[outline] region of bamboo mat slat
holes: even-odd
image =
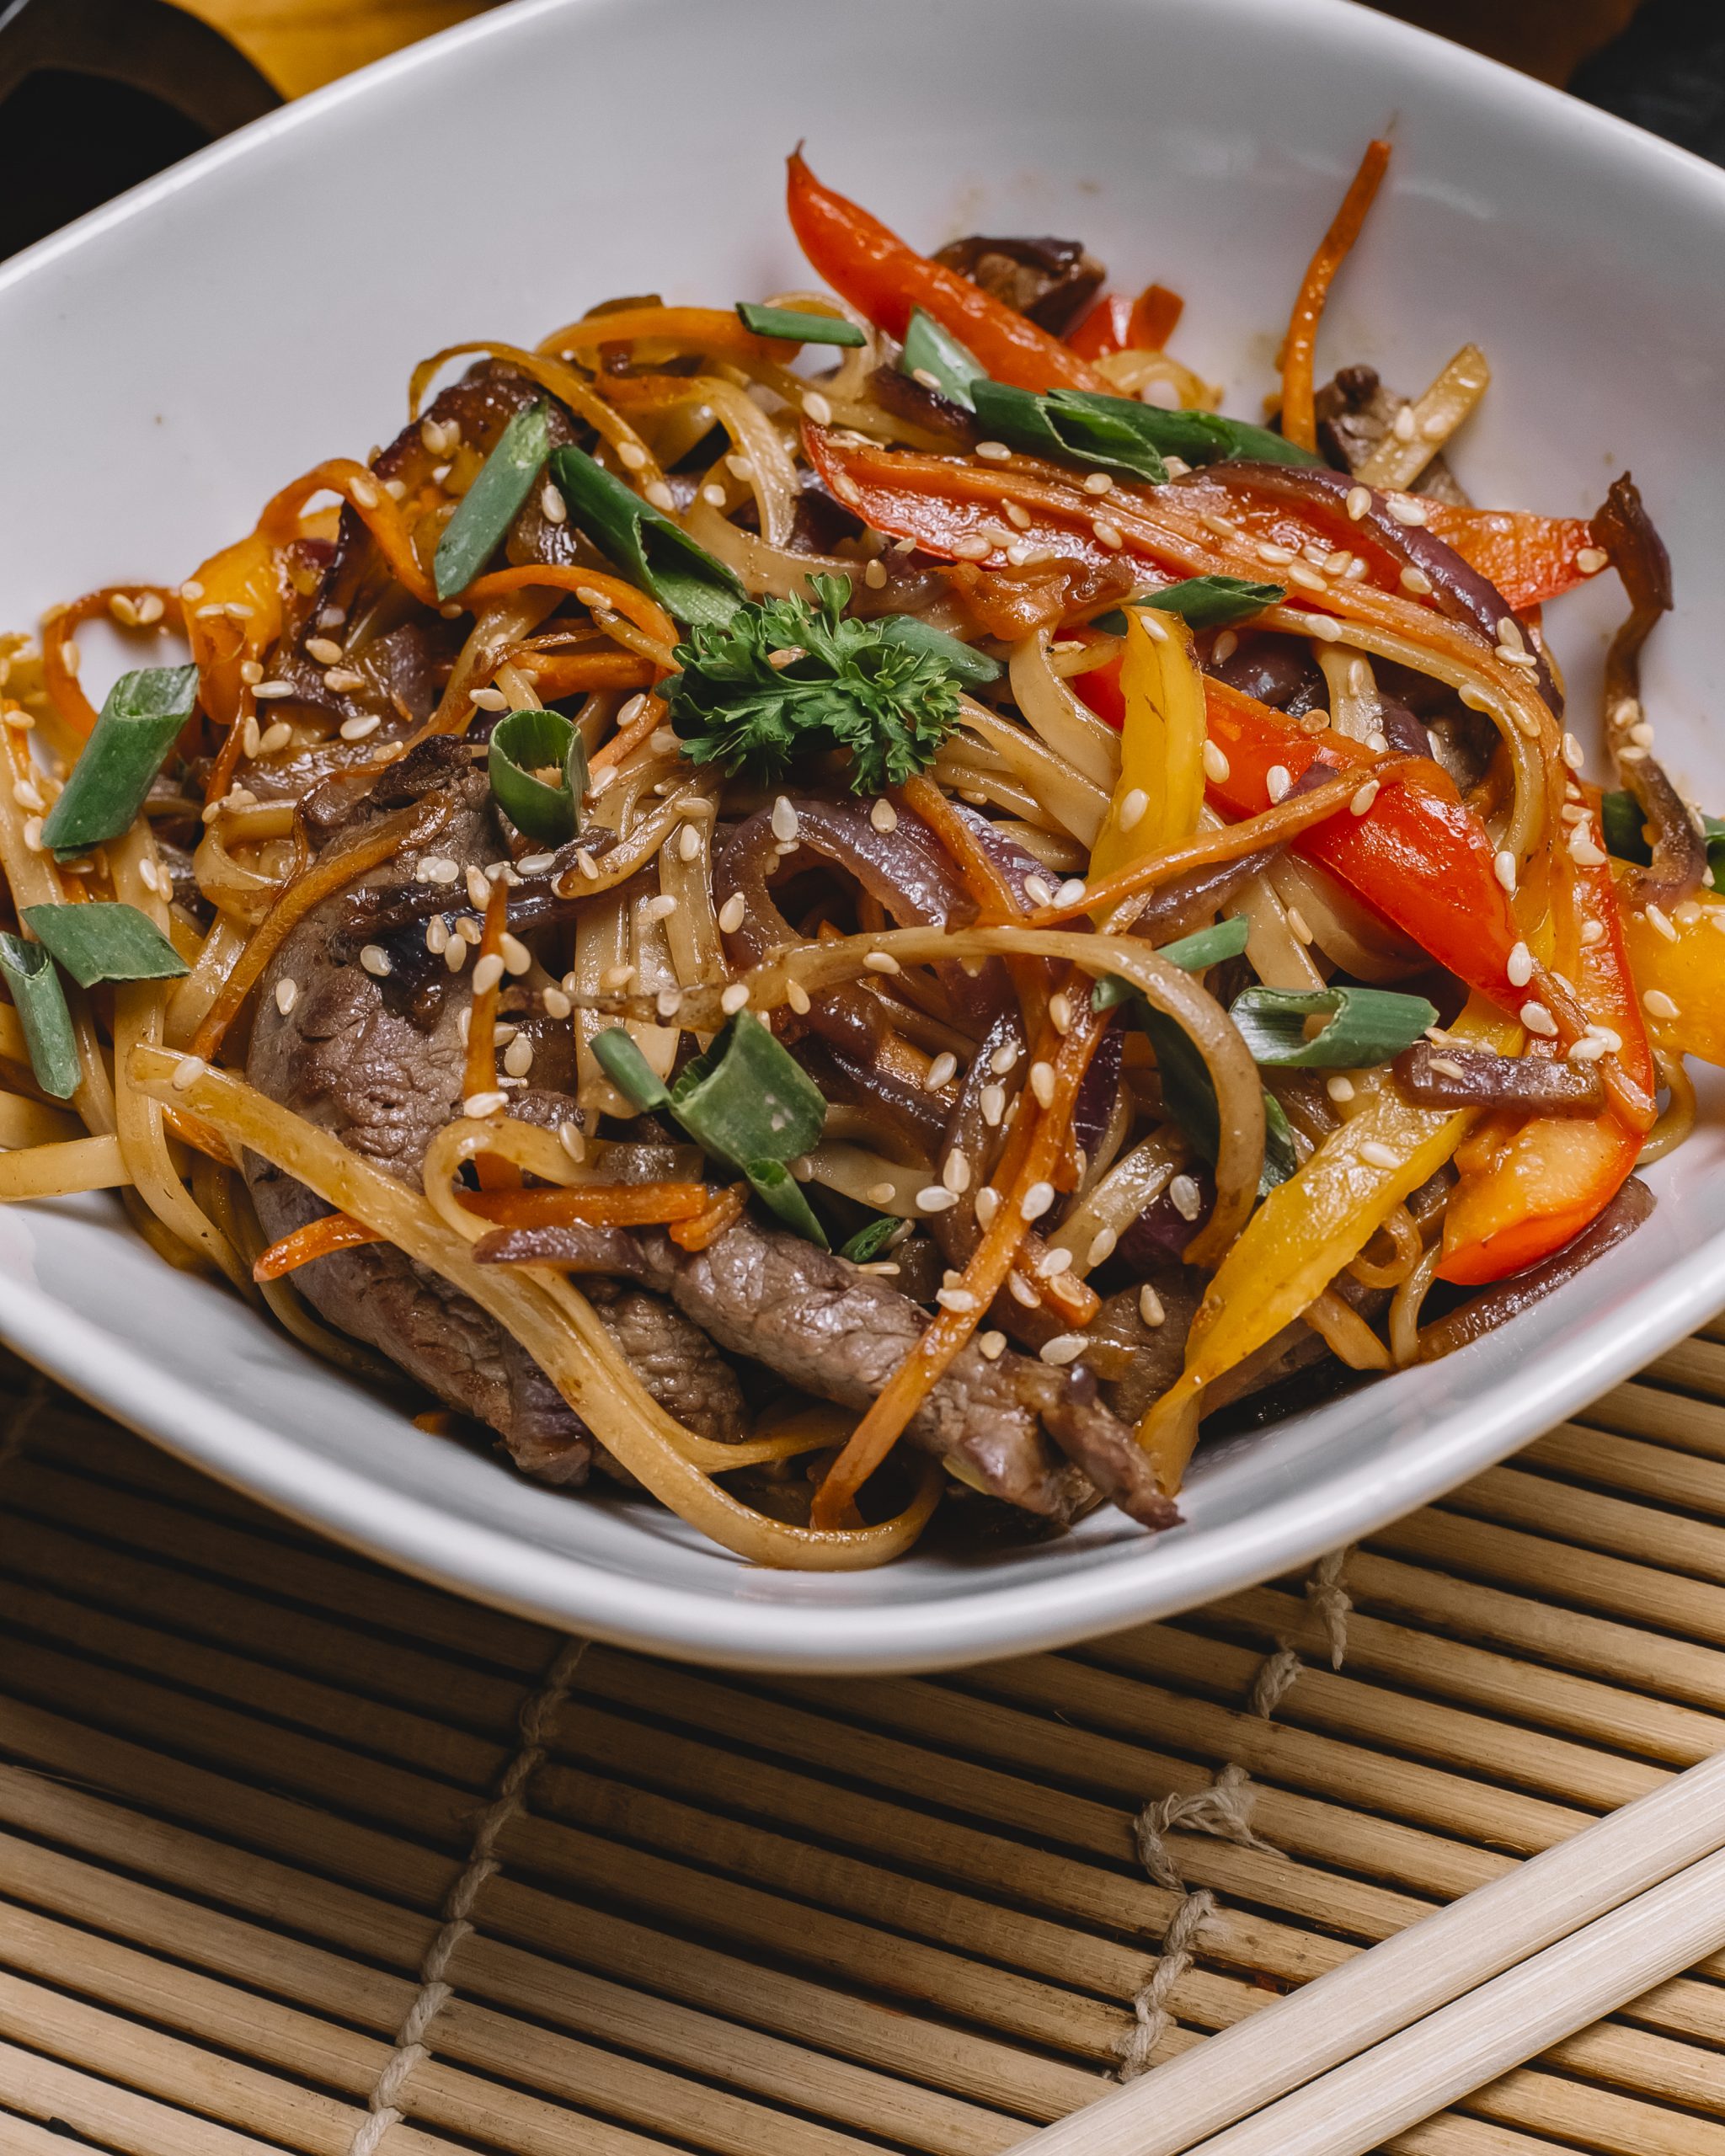
[[[91,2146],[124,2156],[993,2156],[1103,2092],[1130,2050],[1171,2057],[1725,1745],[1725,1330],[1715,1326],[1501,1467],[1329,1566],[1081,1647],[932,1678],[830,1681],[714,1675],[554,1636],[389,1574],[258,1509],[12,1369],[0,1443],[0,2150]],[[1725,1956],[1718,1956],[1391,2144],[1398,2156],[1725,2156]]]

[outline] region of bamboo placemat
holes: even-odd
[[[269,1516],[13,1369],[0,1447],[0,2150],[49,2156],[72,2139],[126,2156],[452,2156],[464,2149],[526,2156],[855,2156],[876,2148],[987,2156],[1102,2092],[1110,2075],[1173,2054],[1725,1744],[1725,1325],[1713,1326],[1520,1455],[1317,1572],[1086,1647],[928,1680],[776,1681],[697,1673],[562,1637],[389,1574]],[[1725,2156],[1725,1956],[1394,2143],[1401,2156]]]

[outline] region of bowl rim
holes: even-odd
[[[207,1473],[366,1556],[383,1557],[416,1577],[533,1620],[645,1651],[728,1668],[817,1674],[908,1673],[943,1668],[1065,1645],[1188,1609],[1252,1581],[1290,1572],[1440,1496],[1599,1395],[1714,1314],[1725,1300],[1725,1225],[1697,1251],[1627,1295],[1610,1321],[1565,1356],[1549,1352],[1520,1371],[1499,1401],[1466,1401],[1437,1412],[1415,1444],[1315,1498],[1309,1486],[1271,1501],[1220,1533],[1187,1540],[1180,1529],[1040,1581],[979,1576],[974,1587],[864,1608],[732,1597],[615,1571],[396,1490],[381,1507],[377,1484],[346,1461],[307,1453],[289,1435],[146,1362],[120,1339],[25,1278],[11,1281],[0,1304],[0,1337],[73,1393]],[[185,189],[211,185],[228,164],[430,70],[452,67],[488,40],[508,40],[547,18],[599,16],[639,0],[513,0],[326,85],[241,128],[0,264],[0,298]],[[1562,120],[1613,163],[1658,173],[1725,218],[1725,171],[1552,87],[1351,0],[1295,0],[1320,43],[1343,39],[1446,80],[1514,121]],[[1289,0],[1205,0],[1243,21],[1289,18]]]

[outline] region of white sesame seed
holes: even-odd
[[[1037,1277],[1043,1279],[1051,1279],[1058,1277],[1070,1269],[1074,1262],[1072,1251],[1064,1246],[1056,1246],[1048,1250],[1038,1262],[1034,1268]]]
[[[360,963],[363,969],[375,977],[385,977],[393,971],[393,965],[388,953],[380,945],[366,944],[360,952]]]
[[[1506,964],[1506,975],[1511,985],[1519,988],[1526,985],[1532,978],[1534,965],[1531,953],[1525,942],[1518,941],[1513,947]]]
[[[649,462],[649,453],[642,445],[633,440],[625,439],[614,445],[615,453],[619,462],[628,470],[636,472],[644,469]]]
[[[463,937],[457,933],[450,937],[443,954],[446,968],[452,973],[458,973],[462,969],[470,947]]]
[[[795,841],[799,835],[799,823],[795,808],[787,798],[782,795],[775,799],[771,813],[770,824],[774,837],[782,841]]]
[[[275,1000],[279,1013],[285,1017],[291,1013],[298,997],[299,990],[297,982],[291,977],[284,977],[277,982],[275,991]]]
[[[1415,436],[1417,424],[1416,416],[1412,406],[1405,403],[1397,410],[1391,424],[1391,432],[1397,441],[1411,444]]]
[[[179,595],[184,601],[190,603],[200,600],[204,597],[205,588],[201,583],[195,579],[187,579],[179,587]]]
[[[1386,497],[1386,504],[1393,519],[1406,526],[1423,526],[1429,522],[1428,513],[1424,504],[1416,499],[1404,494],[1392,494]]]
[[[1300,588],[1319,593],[1327,590],[1328,586],[1325,579],[1316,571],[1297,561],[1290,564],[1286,571],[1287,582]]]
[[[566,523],[568,515],[567,504],[560,489],[548,480],[541,489],[540,505],[544,520],[554,526],[561,526]]]
[[[1006,1097],[1004,1088],[996,1083],[982,1087],[979,1098],[979,1103],[985,1123],[991,1128],[998,1128],[1004,1113]]]
[[[825,427],[832,424],[833,414],[830,404],[825,396],[815,391],[809,391],[804,393],[802,399],[802,408],[805,415],[816,425]]]
[[[1180,1174],[1174,1177],[1168,1186],[1168,1195],[1177,1212],[1188,1222],[1195,1219],[1202,1208],[1202,1194],[1197,1182],[1190,1175]]]
[[[366,508],[374,508],[378,505],[381,497],[377,488],[371,480],[362,475],[355,475],[350,483],[349,492],[351,499],[358,505]]]
[[[974,454],[979,458],[988,462],[1002,462],[1010,459],[1012,453],[1007,444],[994,440],[987,440],[977,443],[975,446]]]
[[[491,686],[486,686],[470,690],[470,700],[481,709],[494,712],[506,711],[509,707],[510,700],[501,690]]]
[[[1363,817],[1367,814],[1378,797],[1381,788],[1380,782],[1375,777],[1369,780],[1358,789],[1350,800],[1350,811],[1355,817]]]
[[[1028,1075],[1028,1083],[1031,1092],[1040,1106],[1045,1108],[1051,1105],[1055,1091],[1055,1073],[1052,1065],[1039,1059],[1032,1063]]]
[[[891,1181],[881,1181],[869,1187],[863,1193],[865,1202],[877,1208],[883,1209],[891,1204],[895,1196],[895,1186]]]
[[[1314,613],[1302,616],[1301,626],[1308,634],[1320,641],[1339,642],[1343,637],[1343,628],[1339,622],[1328,616]]]
[[[1287,768],[1279,765],[1271,766],[1266,775],[1266,790],[1271,802],[1279,803],[1286,796],[1292,787],[1292,777]]]
[[[600,986],[606,990],[613,991],[627,987],[634,979],[636,969],[633,963],[619,963],[601,969],[599,978]]]
[[[344,656],[342,647],[330,638],[318,636],[307,638],[304,647],[307,655],[323,666],[339,664]]]
[[[254,686],[254,696],[259,701],[286,697],[295,694],[293,685],[284,680],[275,679],[258,681]]]
[[[958,1202],[957,1194],[941,1185],[931,1185],[916,1193],[915,1201],[920,1211],[926,1213],[936,1213],[953,1208]]]
[[[969,1188],[972,1179],[971,1165],[968,1157],[961,1149],[954,1148],[949,1152],[943,1166],[941,1180],[944,1187],[956,1195],[961,1194]]]
[[[1072,878],[1063,881],[1054,893],[1054,904],[1062,908],[1071,908],[1081,903],[1086,894],[1087,886],[1082,878]]]
[[[654,921],[668,918],[677,911],[679,901],[673,894],[660,893],[648,898],[642,902],[640,908],[641,915],[645,921]]]
[[[1052,904],[1054,897],[1053,888],[1039,875],[1033,873],[1025,878],[1023,886],[1024,897],[1037,907],[1046,907]]]
[[[1670,996],[1663,990],[1654,989],[1648,990],[1642,999],[1644,1007],[1651,1016],[1662,1020],[1673,1021],[1681,1017],[1680,1008]]]
[[[1368,1165],[1386,1170],[1393,1170],[1400,1165],[1399,1157],[1392,1149],[1381,1141],[1367,1139],[1359,1146],[1359,1158]]]
[[[12,788],[12,797],[15,803],[26,808],[40,813],[45,811],[46,804],[40,792],[31,781],[27,779],[16,782]]]
[[[996,1330],[990,1330],[977,1336],[976,1344],[984,1358],[991,1362],[997,1360],[1006,1350],[1007,1341],[1005,1332]]]
[[[1155,1288],[1147,1282],[1140,1286],[1139,1296],[1139,1312],[1143,1322],[1152,1329],[1159,1327],[1166,1321],[1166,1310]]]
[[[241,727],[241,747],[243,755],[248,760],[257,758],[261,748],[262,733],[255,715],[248,715]]]
[[[1496,852],[1493,862],[1493,872],[1497,880],[1506,893],[1514,894],[1517,888],[1518,874],[1518,864],[1514,853],[1506,849]]]
[[[170,1083],[174,1091],[187,1091],[208,1070],[208,1065],[203,1058],[193,1055],[185,1055],[181,1057],[172,1075]]]
[[[476,994],[483,994],[495,989],[503,979],[505,969],[504,960],[499,954],[493,953],[483,955],[476,961],[473,975],[473,986]]]
[[[863,580],[866,586],[873,590],[884,588],[888,579],[885,567],[879,559],[870,559],[864,564]]]
[[[644,498],[649,504],[665,513],[670,513],[676,509],[676,498],[670,486],[663,480],[654,480],[644,488]]]
[[[1412,595],[1418,596],[1429,595],[1434,590],[1431,580],[1423,572],[1411,565],[1403,568],[1400,572],[1399,579],[1402,588]]]
[[[939,376],[927,368],[918,367],[911,370],[911,378],[926,389],[939,393],[943,387]]]
[[[509,1075],[525,1078],[531,1068],[534,1053],[532,1042],[526,1035],[517,1033],[510,1042],[503,1057],[504,1069]]]
[[[985,1185],[977,1191],[974,1203],[978,1223],[985,1232],[991,1227],[998,1212],[1001,1200],[1000,1192],[991,1186]]]
[[[454,932],[458,939],[472,947],[478,947],[483,938],[482,924],[477,920],[465,916],[458,919],[454,924]]]
[[[1212,783],[1225,784],[1231,776],[1231,765],[1226,754],[1215,741],[1206,739],[1203,745],[1201,755],[1204,774]]]
[[[1123,834],[1133,830],[1142,819],[1148,808],[1148,796],[1143,788],[1133,788],[1127,792],[1120,803],[1115,819],[1117,830]],[[1210,770],[1210,752],[1215,744],[1207,742],[1204,745],[1204,767],[1208,776],[1216,776]],[[1215,752],[1220,757],[1220,750]]]
[[[470,1119],[484,1120],[500,1114],[508,1104],[508,1094],[501,1090],[480,1091],[467,1097],[462,1104],[464,1115]]]
[[[420,862],[419,874],[423,879],[434,884],[451,885],[457,881],[460,873],[457,864],[453,860],[442,857],[426,857]]]
[[[721,931],[727,934],[734,933],[741,927],[746,911],[746,904],[743,893],[736,892],[725,900],[718,910],[718,923]]]
[[[1332,1075],[1326,1080],[1326,1090],[1329,1098],[1337,1104],[1344,1104],[1355,1097],[1356,1089],[1352,1081],[1344,1074],[1338,1072]]]
[[[787,978],[785,985],[786,1001],[792,1011],[800,1016],[807,1014],[811,1007],[811,999],[801,983],[793,977]]]
[[[512,976],[519,977],[531,969],[531,955],[526,945],[506,931],[500,938],[500,951],[505,969]]]
[[[1268,564],[1279,567],[1293,563],[1297,558],[1293,550],[1274,542],[1261,542],[1257,544],[1255,551],[1259,559]]]
[[[897,958],[890,953],[879,951],[873,951],[865,954],[862,963],[867,969],[885,974],[898,974],[902,969]]]
[[[996,1076],[1004,1076],[1014,1068],[1022,1053],[1021,1046],[1013,1043],[1008,1043],[991,1053],[989,1068]]]
[[[374,713],[355,716],[344,721],[339,728],[340,738],[350,742],[357,742],[366,739],[378,729],[382,723],[381,717]]]
[[[1521,1006],[1519,1015],[1521,1022],[1530,1033],[1546,1038],[1556,1037],[1558,1029],[1557,1022],[1544,1004],[1535,1000],[1530,1000]]]
[[[1607,857],[1594,841],[1588,826],[1584,822],[1573,826],[1570,834],[1567,850],[1573,861],[1579,867],[1597,868],[1605,865]]]
[[[720,999],[722,1011],[728,1016],[734,1015],[749,1004],[751,992],[747,983],[740,981],[729,984],[722,992]]]
[[[1567,1059],[1573,1063],[1588,1064],[1600,1060],[1607,1052],[1605,1043],[1598,1038],[1589,1035],[1572,1042],[1566,1051]]]
[[[1573,733],[1566,733],[1563,737],[1562,751],[1563,761],[1572,771],[1578,772],[1583,766],[1584,755],[1582,745]]]
[[[1071,1000],[1062,992],[1057,992],[1049,999],[1049,1021],[1056,1033],[1063,1036],[1070,1032],[1074,1019]]]
[[[1111,552],[1121,550],[1124,545],[1124,536],[1116,525],[1106,520],[1097,519],[1092,524],[1092,529],[1098,542]]]
[[[1669,915],[1657,904],[1648,903],[1643,910],[1643,916],[1661,937],[1674,942],[1678,940],[1677,930]]]
[[[958,1314],[973,1313],[979,1306],[977,1296],[972,1292],[959,1287],[940,1289],[933,1299],[943,1310]]]
[[[1297,906],[1290,904],[1285,910],[1289,927],[1297,941],[1303,945],[1310,945],[1314,940],[1313,931]]]
[[[1045,1214],[1053,1205],[1055,1195],[1052,1185],[1045,1181],[1038,1181],[1030,1186],[1019,1202],[1018,1210],[1022,1218],[1028,1222],[1032,1222]]]
[[[1111,492],[1114,483],[1111,475],[1100,472],[1093,472],[1087,475],[1082,483],[1085,493],[1099,497]]]
[[[951,543],[950,551],[956,558],[979,561],[985,558],[995,551],[991,543],[987,539],[976,536],[965,536]]]
[[[24,826],[24,838],[27,850],[35,852],[43,851],[42,831],[44,819],[38,815],[26,819]]]
[[[891,802],[883,798],[876,800],[870,811],[870,821],[875,830],[883,833],[889,833],[896,828],[899,820],[896,811]]]
[[[668,1020],[676,1017],[681,1006],[682,993],[681,990],[674,987],[660,990],[654,999],[656,1011],[661,1018]],[[547,993],[546,1007],[550,1008],[550,1000]]]
[[[1590,547],[1579,549],[1575,558],[1577,569],[1583,575],[1591,577],[1598,574],[1606,567],[1610,558],[1605,550]]]
[[[1056,1336],[1046,1342],[1039,1351],[1039,1359],[1045,1364],[1063,1367],[1075,1361],[1084,1351],[1087,1343],[1083,1336],[1076,1333],[1069,1333]]]

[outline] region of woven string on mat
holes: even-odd
[[[1187,1794],[1174,1794],[1145,1805],[1134,1822],[1139,1859],[1152,1881],[1182,1897],[1166,1929],[1155,1968],[1133,2000],[1135,2022],[1121,2043],[1119,2079],[1129,2082],[1150,2068],[1156,2049],[1175,2020],[1167,2001],[1192,1965],[1204,1926],[1216,1911],[1215,1897],[1210,1889],[1189,1890],[1173,1862],[1164,1838],[1173,1830],[1210,1834],[1262,1852],[1272,1849],[1251,1827],[1255,1788],[1239,1763],[1226,1761],[1208,1788]],[[1304,1586],[1307,1604],[1322,1620],[1327,1635],[1332,1667],[1339,1672],[1345,1658],[1348,1616],[1353,1606],[1342,1582],[1349,1552],[1346,1548],[1322,1558]],[[1247,1710],[1267,1720],[1273,1717],[1300,1673],[1302,1664],[1296,1649],[1280,1637],[1256,1673]]]

